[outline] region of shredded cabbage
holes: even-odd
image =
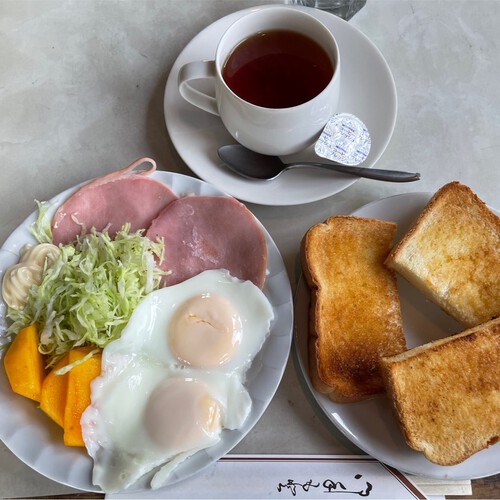
[[[34,200],[38,208],[38,216],[34,223],[29,228],[30,231],[39,243],[52,243],[53,240],[50,222],[47,218],[47,213],[50,207],[48,202],[39,202],[38,200]]]
[[[144,296],[159,287],[163,271],[157,266],[155,258],[162,262],[164,246],[162,242],[153,242],[143,235],[143,231],[130,233],[130,226],[126,225],[112,238],[106,233],[93,230],[85,235],[81,235],[73,245],[60,245],[61,255],[45,273],[41,284],[31,288],[26,307],[20,311],[9,308],[8,315],[13,321],[7,333],[16,333],[25,326],[35,322],[42,327],[39,350],[49,357],[48,367],[52,365],[73,347],[91,344],[100,347],[119,337],[135,308]],[[43,227],[43,213],[39,213],[37,236],[44,240],[51,235]]]

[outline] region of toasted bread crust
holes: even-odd
[[[388,395],[401,428],[409,446],[423,453],[432,462],[442,465],[454,465],[462,462],[475,453],[500,440],[500,319],[496,319],[453,336],[423,345],[396,356],[383,358],[381,364]]]
[[[398,272],[450,315],[467,327],[481,324],[500,315],[500,220],[470,188],[458,182],[450,182],[437,191],[420,215],[414,225],[394,248],[386,259],[386,265]]]
[[[389,251],[397,224],[380,220],[346,216],[335,216],[309,229],[302,242],[301,252],[304,275],[311,291],[309,338],[309,354],[310,376],[314,387],[337,402],[354,402],[382,393],[384,388],[379,368],[379,357],[402,352],[406,347],[402,327],[401,313],[396,281],[394,273],[383,266],[383,262]]]

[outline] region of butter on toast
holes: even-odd
[[[452,182],[442,187],[431,199],[413,226],[391,252],[386,261],[386,265],[398,272],[446,312],[467,327],[479,325],[500,315],[500,220],[470,188],[458,182]]]
[[[451,465],[458,464],[477,452],[499,441],[500,437],[500,318],[452,336],[417,347],[399,355],[383,358],[381,364],[388,395],[406,440],[409,446],[424,453],[429,460],[440,465]]]
[[[407,348],[402,329],[401,311],[395,273],[384,267],[383,262],[390,249],[396,228],[396,223],[373,219],[345,216],[332,216],[325,222],[311,227],[303,238],[301,252],[304,275],[311,291],[311,300],[308,335],[310,378],[315,389],[337,402],[354,402],[385,392],[379,365],[380,356],[400,353]]]

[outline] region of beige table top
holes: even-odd
[[[176,0],[140,1],[0,0],[0,205],[2,242],[34,208],[33,199],[47,199],[75,184],[126,165],[144,154],[156,159],[160,169],[195,176],[176,151],[165,129],[162,101],[168,72],[184,46],[201,30],[222,16],[246,7],[271,2],[248,0]],[[248,205],[270,233],[281,252],[293,287],[297,281],[296,268],[299,243],[307,228],[333,214],[347,214],[369,202],[395,194],[419,191],[433,192],[448,181],[459,180],[468,185],[488,204],[499,210],[500,96],[500,35],[498,29],[500,2],[496,0],[445,1],[411,0],[368,0],[366,7],[350,21],[373,41],[384,55],[394,75],[398,96],[398,118],[392,139],[377,167],[422,172],[422,181],[410,184],[391,184],[362,179],[341,193],[316,202],[291,207]],[[352,448],[318,418],[301,389],[294,366],[290,360],[278,392],[259,423],[233,451],[240,453],[352,453]],[[19,461],[4,445],[0,443],[0,489],[2,496],[67,495],[75,491],[42,477]],[[500,478],[496,477],[474,482],[474,498],[500,498]]]

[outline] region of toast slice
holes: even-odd
[[[402,329],[401,311],[395,273],[384,267],[383,262],[390,249],[396,228],[396,223],[372,219],[343,216],[335,216],[310,228],[303,239],[301,252],[304,275],[311,291],[311,300],[308,337],[310,377],[314,388],[336,402],[353,402],[362,400],[384,392],[384,386],[379,367],[380,356],[399,353],[407,348]]]
[[[458,182],[452,182],[442,187],[432,198],[413,226],[391,252],[386,261],[386,265],[398,272],[446,312],[466,327],[479,325],[500,315],[500,218],[496,215],[474,194],[470,188]]]
[[[475,453],[499,441],[500,437],[500,318],[452,336],[417,347],[399,355],[383,358],[381,364],[388,395],[406,440],[409,446],[424,453],[429,460],[440,465],[456,465]]]

